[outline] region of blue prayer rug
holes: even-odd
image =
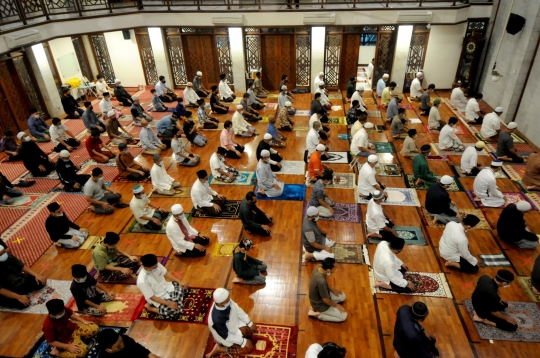
[[[257,193],[257,198],[260,200],[283,200],[302,201],[305,199],[306,193],[306,185],[302,184],[285,184],[284,186],[283,195],[276,197],[270,197]],[[259,191],[256,188],[255,192]]]
[[[338,134],[338,139],[343,140],[348,140],[350,139],[350,135],[348,134]]]
[[[427,244],[426,240],[423,234],[421,227],[411,226],[394,226],[393,229],[397,231],[400,238],[404,239],[405,244],[414,245],[426,246]],[[376,238],[369,238],[368,243],[376,244],[383,240]]]

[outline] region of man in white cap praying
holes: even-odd
[[[370,154],[368,158],[367,162],[363,164],[359,172],[358,177],[358,194],[362,199],[367,200],[371,200],[373,193],[377,190],[383,192],[386,198],[388,193],[384,192],[385,187],[382,185],[378,179],[378,176],[376,172],[375,167],[378,163],[378,157],[374,154]]]
[[[173,89],[168,87],[166,84],[166,80],[164,76],[162,74],[160,77],[159,75],[159,80],[155,85],[156,92],[160,99],[164,102],[172,102],[177,101],[177,96]]]
[[[244,116],[244,107],[240,104],[236,106],[236,110],[232,118],[232,128],[234,135],[245,137],[252,137],[255,132],[255,128],[249,124],[246,120]],[[251,113],[246,114],[251,116]]]
[[[272,135],[269,133],[265,133],[262,140],[258,144],[256,151],[256,157],[258,162],[261,158],[261,152],[264,150],[268,150],[270,153],[270,157],[269,161],[272,171],[277,172],[281,170],[282,166],[280,162],[284,159],[275,149],[271,148]]]
[[[130,210],[139,224],[141,226],[149,230],[157,231],[162,229],[163,221],[168,217],[169,213],[165,210],[161,210],[160,206],[150,201],[145,193],[144,187],[138,183],[132,188],[133,196],[130,202]]]
[[[447,223],[442,235],[439,245],[440,256],[446,261],[445,266],[457,269],[465,273],[475,273],[479,271],[478,263],[478,259],[471,254],[469,250],[469,243],[466,234],[467,231],[477,225],[481,221],[477,216],[469,214],[461,218],[460,222],[451,222]]]
[[[454,181],[454,178],[448,175],[443,175],[439,181],[432,185],[427,191],[425,203],[425,208],[430,216],[434,217],[433,224],[437,224],[439,223],[445,225],[451,221],[459,223],[461,218],[458,213],[458,209],[455,203],[451,199],[447,191]]]
[[[317,89],[315,93],[320,93],[321,97],[320,96],[320,101],[321,105],[326,109],[324,110],[331,110],[332,105],[326,93],[325,87],[325,83],[324,82],[320,82],[319,84],[319,88]]]
[[[377,93],[377,97],[381,97],[383,90],[386,88],[386,84],[389,78],[389,74],[386,74],[386,73],[378,80],[377,85],[376,91]]]
[[[121,81],[120,79],[115,79],[115,84],[114,93],[117,100],[124,106],[130,106],[133,102],[131,95],[125,90],[124,86],[122,86]]]
[[[394,223],[387,218],[384,212],[381,204],[385,198],[384,192],[377,190],[375,190],[367,206],[366,219],[366,224],[368,235],[366,237],[380,239],[388,241],[393,237],[398,236],[397,231],[393,229]]]
[[[133,122],[134,127],[135,126],[142,126],[142,121],[144,120],[148,122],[149,122],[153,121],[153,117],[145,110],[143,108],[140,103],[140,101],[138,96],[133,96],[132,99],[133,99],[133,103],[130,109],[130,110],[134,124]],[[108,112],[103,112],[104,116],[106,116]]]
[[[464,90],[468,88],[468,83],[464,82],[461,82],[460,86],[457,87],[453,89],[451,95],[450,100],[452,105],[460,112],[465,112],[466,107],[467,103],[467,99],[465,95],[464,94]]]
[[[111,142],[116,145],[123,143],[134,142],[133,138],[122,125],[118,120],[114,111],[110,110],[107,114],[107,118],[104,123],[107,133]]]
[[[317,222],[319,219],[319,210],[315,206],[310,206],[307,211],[302,223],[302,241],[304,254],[303,261],[322,261],[327,258],[334,258],[334,254],[331,248],[335,244],[333,240],[329,239],[326,232],[321,229]]]
[[[363,128],[358,129],[352,138],[350,148],[351,154],[358,156],[365,157],[375,154],[375,146],[371,142],[369,138],[369,134],[373,130],[374,126],[372,122],[366,122],[363,126]]]
[[[294,126],[294,123],[289,114],[289,110],[292,106],[292,103],[290,101],[286,101],[285,106],[285,108],[288,110],[280,111],[277,117],[277,121],[276,125],[277,129],[281,130],[282,131],[292,131]]]
[[[231,357],[236,357],[240,355],[246,355],[252,352],[254,346],[252,342],[252,335],[257,332],[257,327],[255,323],[251,321],[249,317],[239,305],[231,299],[228,291],[224,288],[217,288],[213,294],[214,302],[208,314],[208,326],[216,343],[210,353],[204,357],[209,358],[222,353],[226,354]]]
[[[342,291],[330,286],[327,278],[336,272],[336,263],[334,258],[325,258],[322,263],[316,266],[312,273],[309,284],[309,293],[310,307],[308,312],[308,316],[323,321],[339,323],[345,321],[347,317],[347,313],[341,303],[345,302],[346,296]],[[333,357],[340,357],[341,355],[330,356]]]
[[[506,242],[516,245],[520,248],[525,249],[535,249],[539,243],[538,236],[528,228],[525,218],[526,213],[530,211],[532,207],[528,201],[520,201],[516,204],[510,204],[503,209],[497,223],[497,232],[500,239]]]
[[[364,92],[364,84],[360,83],[356,83],[356,90],[352,95],[351,99],[351,103],[352,103],[356,100],[357,100],[359,104],[358,108],[356,108],[357,114],[359,117],[362,114],[366,113],[366,107],[367,107],[363,100],[362,96]]]
[[[195,76],[193,79],[193,88],[197,95],[203,98],[204,98],[208,97],[209,93],[209,91],[205,89],[203,85],[201,80],[203,75],[201,71],[197,71]]]
[[[314,91],[315,91],[320,88],[319,84],[322,82],[324,82],[324,72],[321,72],[315,77],[314,82]]]
[[[481,164],[478,163],[478,152],[481,152],[485,147],[485,142],[479,141],[473,146],[468,146],[463,153],[461,160],[461,173],[470,176],[476,176],[480,172]]]
[[[439,149],[442,150],[461,152],[464,150],[463,144],[456,134],[455,129],[459,120],[455,117],[450,117],[448,123],[441,129],[439,137]]]
[[[415,77],[412,81],[410,87],[410,96],[411,100],[419,100],[422,95],[424,91],[422,87],[422,83],[421,82],[423,78],[424,77],[422,72],[418,72]]]
[[[184,103],[186,107],[191,107],[195,108],[199,107],[198,103],[197,103],[200,98],[195,91],[194,91],[192,82],[188,82],[185,87],[183,93]]]
[[[271,169],[269,161],[270,159],[270,152],[267,150],[262,150],[261,153],[261,158],[258,163],[256,173],[258,188],[257,194],[264,195],[268,197],[277,197],[283,195],[284,186],[284,182],[277,179],[275,173]]]
[[[191,226],[186,217],[183,206],[179,204],[176,204],[171,207],[172,218],[168,222],[166,226],[166,234],[175,252],[174,255],[180,257],[204,257],[206,253],[206,247],[209,243],[209,238],[205,236],[201,236],[199,232]]]
[[[180,188],[180,183],[168,174],[161,154],[154,154],[153,159],[154,163],[150,171],[150,175],[152,184],[155,192],[156,190],[159,195],[173,196],[176,192],[175,188],[176,189]]]
[[[278,101],[279,111],[283,110],[287,110],[288,114],[291,115],[295,115],[297,109],[292,106],[292,102],[288,96],[287,95],[287,88],[284,84],[280,89],[280,93],[278,95]],[[287,102],[291,102],[291,106],[287,107],[286,104]]]
[[[476,197],[474,200],[481,201],[484,206],[491,207],[499,207],[505,204],[505,200],[506,198],[498,188],[496,184],[496,179],[495,175],[502,169],[503,162],[499,160],[493,160],[490,167],[482,169],[476,177],[474,181],[473,189]]]
[[[511,122],[507,125],[508,131],[501,131],[499,134],[498,144],[496,154],[499,160],[512,162],[517,163],[523,163],[524,159],[514,147],[514,140],[512,135],[517,128],[517,122]]]
[[[377,246],[373,261],[373,270],[375,281],[374,287],[378,287],[384,289],[400,293],[412,293],[415,286],[413,282],[404,278],[403,274],[407,272],[409,268],[396,256],[403,251],[405,243],[404,239],[394,236],[388,241],[384,240],[377,244]]]
[[[326,148],[323,144],[319,143],[316,147],[316,151],[315,151],[309,156],[308,167],[308,174],[311,182],[313,183],[317,181],[317,180],[325,175],[333,175],[333,170],[327,166],[322,163],[323,156],[325,156]]]
[[[227,82],[227,76],[224,72],[220,75],[219,90],[219,95],[221,100],[225,102],[232,102],[236,99],[236,95],[234,93],[230,88]]]
[[[503,107],[497,107],[494,112],[489,113],[485,115],[482,124],[481,128],[480,133],[485,140],[496,139],[500,131],[500,117],[503,112]]]
[[[140,123],[143,128],[141,130],[139,134],[141,146],[143,149],[145,154],[153,155],[154,154],[161,154],[161,152],[167,148],[161,141],[157,136],[156,132],[150,127],[148,121],[142,120]]]

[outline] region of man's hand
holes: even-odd
[[[156,218],[152,218],[151,221],[155,223],[157,225],[161,225],[161,221],[160,220]]]
[[[11,199],[12,198],[6,195],[3,195],[3,200],[6,201],[10,201]]]
[[[130,275],[132,274],[132,270],[128,268],[120,268],[119,270],[126,275]]]
[[[73,147],[72,147],[68,145],[66,146],[67,150],[71,152],[73,149]]]
[[[253,333],[257,333],[258,332],[258,328],[256,324],[254,322],[253,324],[250,328]]]
[[[74,235],[71,239],[75,242],[77,242],[75,243],[79,242],[83,240],[78,237]]]
[[[334,209],[330,207],[329,209],[328,207],[329,212],[333,215],[334,215]]]
[[[221,211],[221,209],[219,205],[215,204],[213,204],[213,207],[217,213],[220,213]]]
[[[269,233],[271,230],[271,228],[269,226],[265,225],[261,225],[261,228]]]
[[[38,165],[38,169],[43,172],[47,170],[46,169],[43,165],[39,164],[41,165]]]
[[[336,307],[341,313],[346,313],[346,312],[343,306],[339,304],[337,304]]]
[[[253,345],[251,341],[246,339],[246,344],[245,346],[248,351],[252,351],[253,347]]]
[[[225,196],[218,194],[217,193],[217,197],[222,200],[226,199],[225,198]]]
[[[510,316],[506,316],[505,318],[507,322],[511,323],[512,324],[517,325],[517,321],[512,317]]]
[[[329,247],[325,247],[324,250],[325,251],[329,253],[332,253],[332,249]]]
[[[50,139],[50,136],[48,134],[44,133],[44,138],[49,139]]]
[[[102,305],[99,305],[97,308],[98,312],[102,313],[100,314],[105,314],[107,312],[106,308]]]
[[[276,166],[279,166],[277,167],[281,169],[282,167],[281,163],[277,163]]]
[[[268,214],[265,214],[268,220],[272,221],[273,219],[272,215]]]
[[[390,231],[394,236],[398,237],[399,236],[397,231],[393,229],[390,229]]]
[[[280,188],[278,184],[273,184],[273,188],[277,189],[275,190],[280,190]]]
[[[73,186],[74,188],[79,189],[80,187],[80,185],[77,181]]]
[[[83,233],[88,232],[89,232],[88,229],[84,228],[80,228],[79,231]]]
[[[102,206],[105,210],[109,210],[113,208],[110,204],[106,203],[105,202]]]
[[[407,282],[407,287],[411,289],[412,290],[416,289],[414,288],[416,287],[412,281],[407,281],[408,283]]]
[[[241,153],[239,151],[235,150],[235,153],[239,156],[241,156]]]
[[[101,155],[101,158],[104,160],[108,161],[109,159],[107,156],[103,155]]]
[[[67,344],[66,351],[67,349],[70,353],[79,354],[82,352],[80,348],[74,344]]]
[[[19,295],[17,298],[17,300],[21,303],[26,306],[29,306],[31,303],[30,299],[25,295]]]
[[[205,250],[204,246],[203,246],[199,244],[194,244],[194,248],[200,251],[205,251]]]

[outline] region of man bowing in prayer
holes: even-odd
[[[441,257],[446,260],[445,266],[455,268],[465,273],[474,273],[478,272],[478,259],[473,256],[469,250],[468,240],[466,235],[466,231],[477,225],[480,221],[479,217],[472,215],[467,215],[462,219],[460,223],[450,222],[446,225],[439,244],[439,249]]]
[[[209,179],[208,174],[206,170],[200,170],[196,173],[198,178],[192,186],[191,197],[194,208],[202,211],[207,214],[216,216],[221,213],[227,200],[225,196],[219,194],[210,188],[208,183]]]
[[[381,241],[377,246],[375,253],[373,264],[375,280],[375,284],[374,287],[378,287],[400,293],[412,293],[415,286],[413,282],[405,279],[403,275],[409,269],[396,255],[402,252],[405,244],[404,239],[398,237],[394,237],[389,241]]]
[[[205,256],[206,252],[205,246],[209,244],[209,238],[205,236],[201,236],[199,232],[192,227],[185,216],[183,206],[179,204],[176,204],[171,207],[171,211],[173,218],[168,221],[166,228],[166,234],[175,251],[175,256],[182,257],[200,257]]]
[[[505,204],[506,198],[498,188],[496,184],[496,179],[495,175],[500,171],[503,163],[497,159],[491,162],[491,167],[482,169],[475,178],[473,187],[476,198],[473,200],[481,201],[484,206],[491,207],[499,207]]]
[[[445,225],[451,221],[459,223],[460,219],[457,206],[451,199],[447,191],[454,181],[452,177],[444,174],[438,182],[429,188],[426,195],[425,208],[429,215],[434,217],[433,224],[435,225],[438,223]]]
[[[503,209],[497,223],[497,232],[501,240],[516,245],[520,248],[525,249],[534,249],[539,245],[538,236],[528,228],[525,219],[525,214],[531,210],[531,204],[526,201],[520,201],[516,204],[510,204]]]
[[[208,315],[208,326],[213,337],[216,342],[211,352],[204,357],[209,358],[219,354],[224,353],[230,356],[246,355],[252,352],[254,347],[252,341],[252,335],[257,332],[257,328],[256,324],[252,322],[247,314],[240,308],[238,304],[231,299],[228,291],[224,288],[218,288],[213,292],[214,303],[211,308]]]
[[[284,182],[277,179],[275,173],[271,169],[269,161],[270,159],[270,152],[267,150],[263,150],[261,153],[261,158],[257,166],[256,173],[257,180],[258,184],[258,194],[265,195],[268,197],[277,197],[283,195],[284,186]]]

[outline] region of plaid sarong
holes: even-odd
[[[480,254],[479,257],[484,261],[480,264],[482,267],[503,266],[511,266],[511,264],[506,257],[502,254]]]
[[[170,319],[176,317],[182,313],[183,307],[184,295],[187,295],[188,289],[184,290],[181,287],[177,282],[172,282],[174,289],[172,292],[168,292],[169,297],[168,301],[176,302],[180,308],[178,310],[174,310],[164,304],[160,304],[159,309],[159,314],[165,319]]]

